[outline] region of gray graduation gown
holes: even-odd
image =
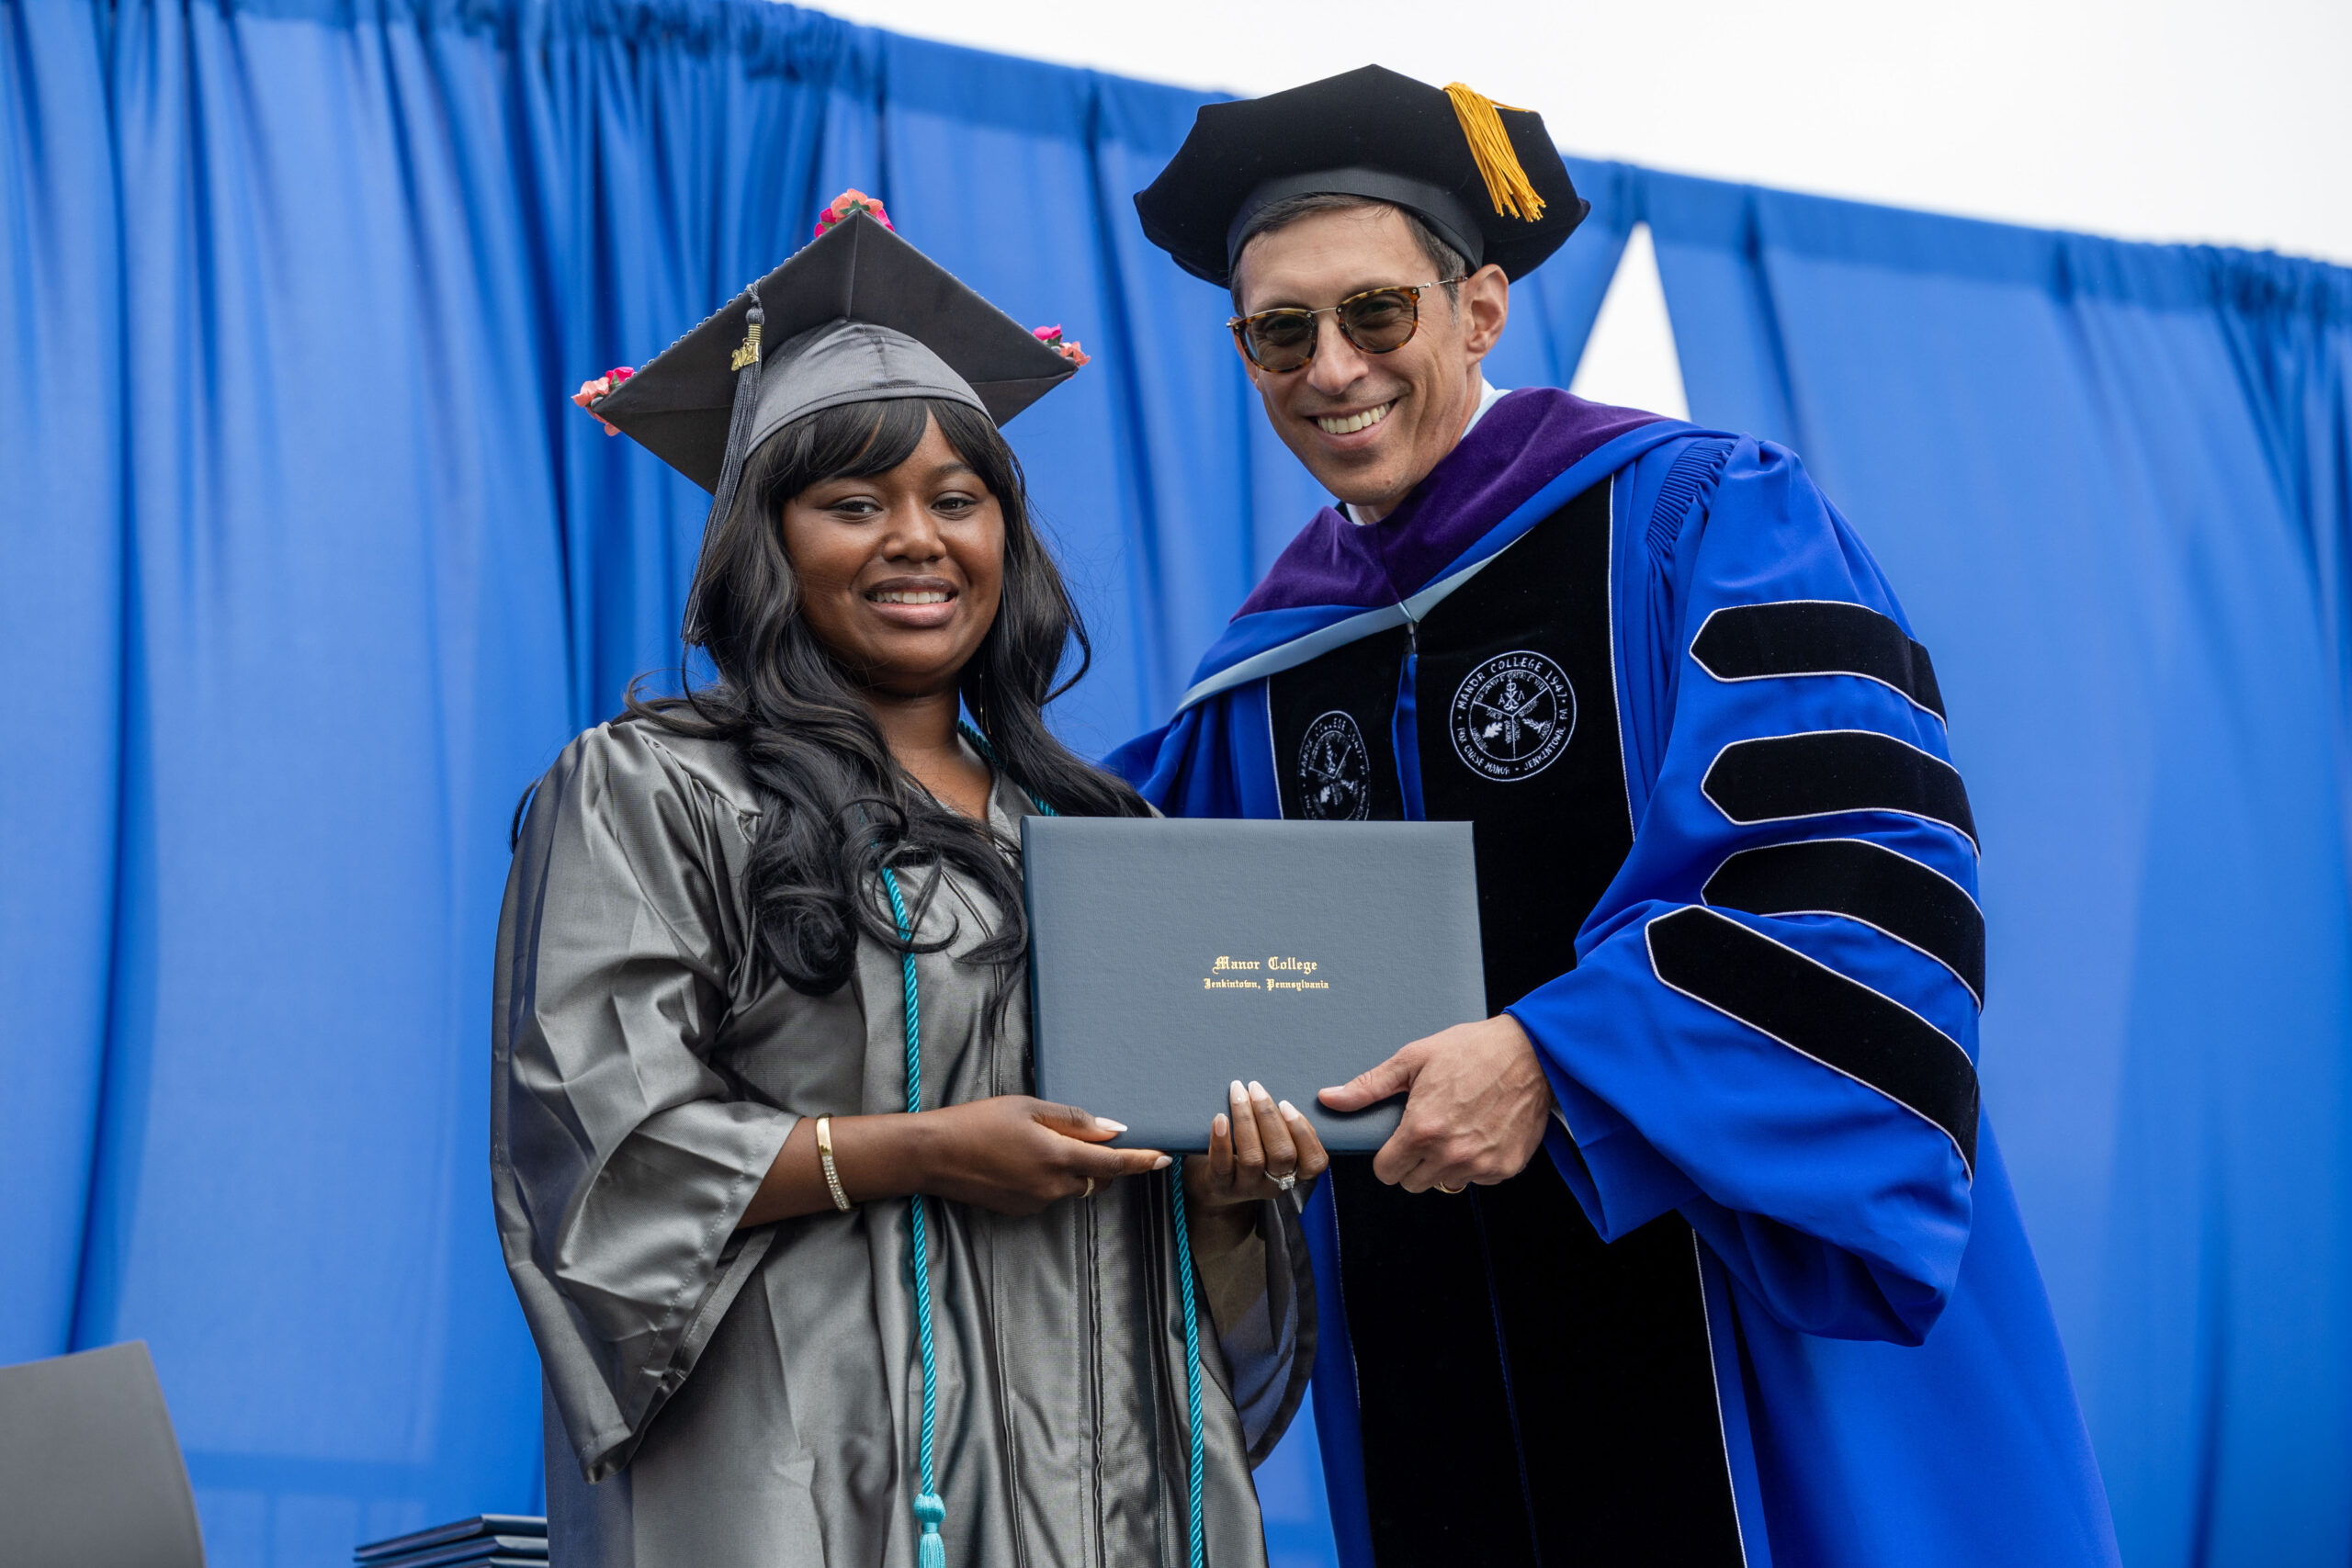
[[[799,1116],[904,1109],[904,1030],[899,955],[868,942],[850,985],[822,998],[797,993],[755,961],[742,874],[763,807],[729,748],[628,723],[593,729],[573,741],[539,786],[510,876],[499,937],[492,1115],[492,1184],[504,1255],[546,1373],[548,1528],[557,1568],[910,1568],[921,1386],[909,1282],[909,1203],[879,1201],[738,1233],[735,1224]],[[933,1201],[932,1281],[938,1367],[937,1464],[951,1562],[966,1567],[1184,1563],[1186,1440],[1182,1344],[1165,1175],[1139,1178],[1019,1219]],[[1312,1359],[1313,1294],[1295,1209],[1267,1204],[1254,1242],[1204,1272],[1203,1292],[1207,1548],[1216,1568],[1263,1568],[1265,1554],[1250,1471],[1291,1419]],[[996,911],[960,880],[926,917],[923,936],[959,931],[948,952],[918,957],[927,1106],[1029,1089],[1025,998],[990,1039],[981,1026],[989,975],[955,960],[982,939]],[[990,820],[1009,835],[1027,799],[1000,780]]]

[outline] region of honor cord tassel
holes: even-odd
[[[918,1549],[918,1568],[946,1568],[946,1555],[943,1539],[939,1532],[944,1517],[944,1502],[935,1495],[926,1492],[918,1495],[914,1506],[915,1515],[922,1528]]]
[[[1173,1239],[1176,1255],[1184,1338],[1188,1433],[1188,1538],[1190,1568],[1206,1568],[1203,1502],[1204,1455],[1198,1314],[1182,1181],[1183,1166],[1180,1159],[1170,1169]],[[969,723],[959,723],[958,729],[993,770],[1002,768],[987,739]],[[914,1017],[914,981],[911,956],[905,961],[909,1020]],[[889,887],[902,938],[907,937],[907,925],[894,879]],[[924,1478],[929,1487],[928,1439],[931,1409],[926,1396]],[[1030,800],[1042,816],[1058,816],[1053,806],[1033,795]],[[928,1325],[922,1304],[927,1299],[926,1287],[918,1283],[919,1322]],[[935,1564],[926,1558],[920,1568],[944,1568],[944,1557]],[[928,1388],[929,1352],[924,1352]],[[911,1021],[910,1054],[914,1048]],[[915,1109],[910,1087],[910,1110]]]

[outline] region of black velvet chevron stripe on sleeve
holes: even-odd
[[[1945,709],[1928,651],[1889,617],[1860,604],[1829,601],[1793,600],[1724,608],[1711,613],[1691,643],[1691,656],[1713,678],[1726,682],[1785,676],[1851,675],[1875,681],[1901,693],[1915,705],[1943,718]]]
[[[1740,741],[1724,747],[1711,764],[1701,786],[1704,795],[1732,821],[1746,824],[1874,809],[1912,816],[1949,825],[1976,843],[1976,830],[1961,775],[1950,764],[1909,744],[1873,731],[1836,729]]]
[[[1645,931],[1653,971],[1661,983],[1887,1096],[1946,1132],[1973,1172],[1978,1119],[1978,1083],[1974,1067],[1958,1043],[1894,1000],[1712,909],[1689,906],[1651,921]]]
[[[1867,924],[1928,954],[1951,970],[1981,1005],[1984,993],[1984,925],[1980,908],[1962,886],[1925,864],[1863,839],[1837,839],[1764,846],[1732,854],[1711,876],[1702,894],[1706,904],[1767,916],[1816,913],[1842,916]]]

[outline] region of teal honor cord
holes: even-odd
[[[936,1415],[936,1366],[929,1276],[925,1199],[918,1192],[910,1198],[913,1289],[922,1379],[922,1410],[919,1446],[919,1490],[912,1507],[921,1530],[917,1568],[946,1568],[945,1548],[940,1532],[944,1517],[944,1503],[936,1491],[934,1462]],[[922,1111],[920,1002],[916,967],[910,949],[902,951],[908,1111],[912,1114]],[[902,942],[912,942],[911,928],[896,873],[886,867],[881,874]]]
[[[942,1530],[945,1511],[935,1476],[936,1365],[929,1275],[925,1199],[919,1192],[910,1198],[913,1292],[922,1380],[922,1411],[919,1447],[919,1490],[912,1507],[920,1528],[917,1568],[947,1568]],[[1190,1568],[1205,1568],[1202,1493],[1205,1472],[1197,1306],[1179,1159],[1170,1169],[1172,1224],[1183,1323],[1189,1446],[1188,1535]],[[902,972],[907,1062],[907,1108],[910,1115],[922,1111],[920,998],[910,922],[896,872],[885,867],[882,877],[902,947]],[[985,739],[967,724],[960,731],[994,767],[997,759]],[[1051,806],[1031,797],[1041,815],[1057,815]]]

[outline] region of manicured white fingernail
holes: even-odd
[[[1213,1134],[1219,1137],[1227,1136],[1229,1125],[1227,1116],[1223,1113],[1218,1113],[1213,1117]]]
[[[1236,1102],[1247,1100],[1248,1094],[1242,1080],[1234,1079],[1229,1086],[1229,1098]]]
[[[1268,1098],[1268,1092],[1259,1080],[1250,1080],[1248,1086],[1250,1092],[1253,1098],[1261,1099]]]
[[[1126,1124],[1106,1118],[1098,1116],[1093,1119],[1098,1127],[1114,1134],[1122,1134],[1128,1130]]]
[[[1292,1103],[1285,1100],[1278,1102],[1279,1109],[1285,1117],[1294,1120],[1301,1120],[1301,1114]]]
[[[1155,1161],[1151,1168],[1157,1170],[1165,1168],[1172,1163],[1170,1156],[1161,1155]]]

